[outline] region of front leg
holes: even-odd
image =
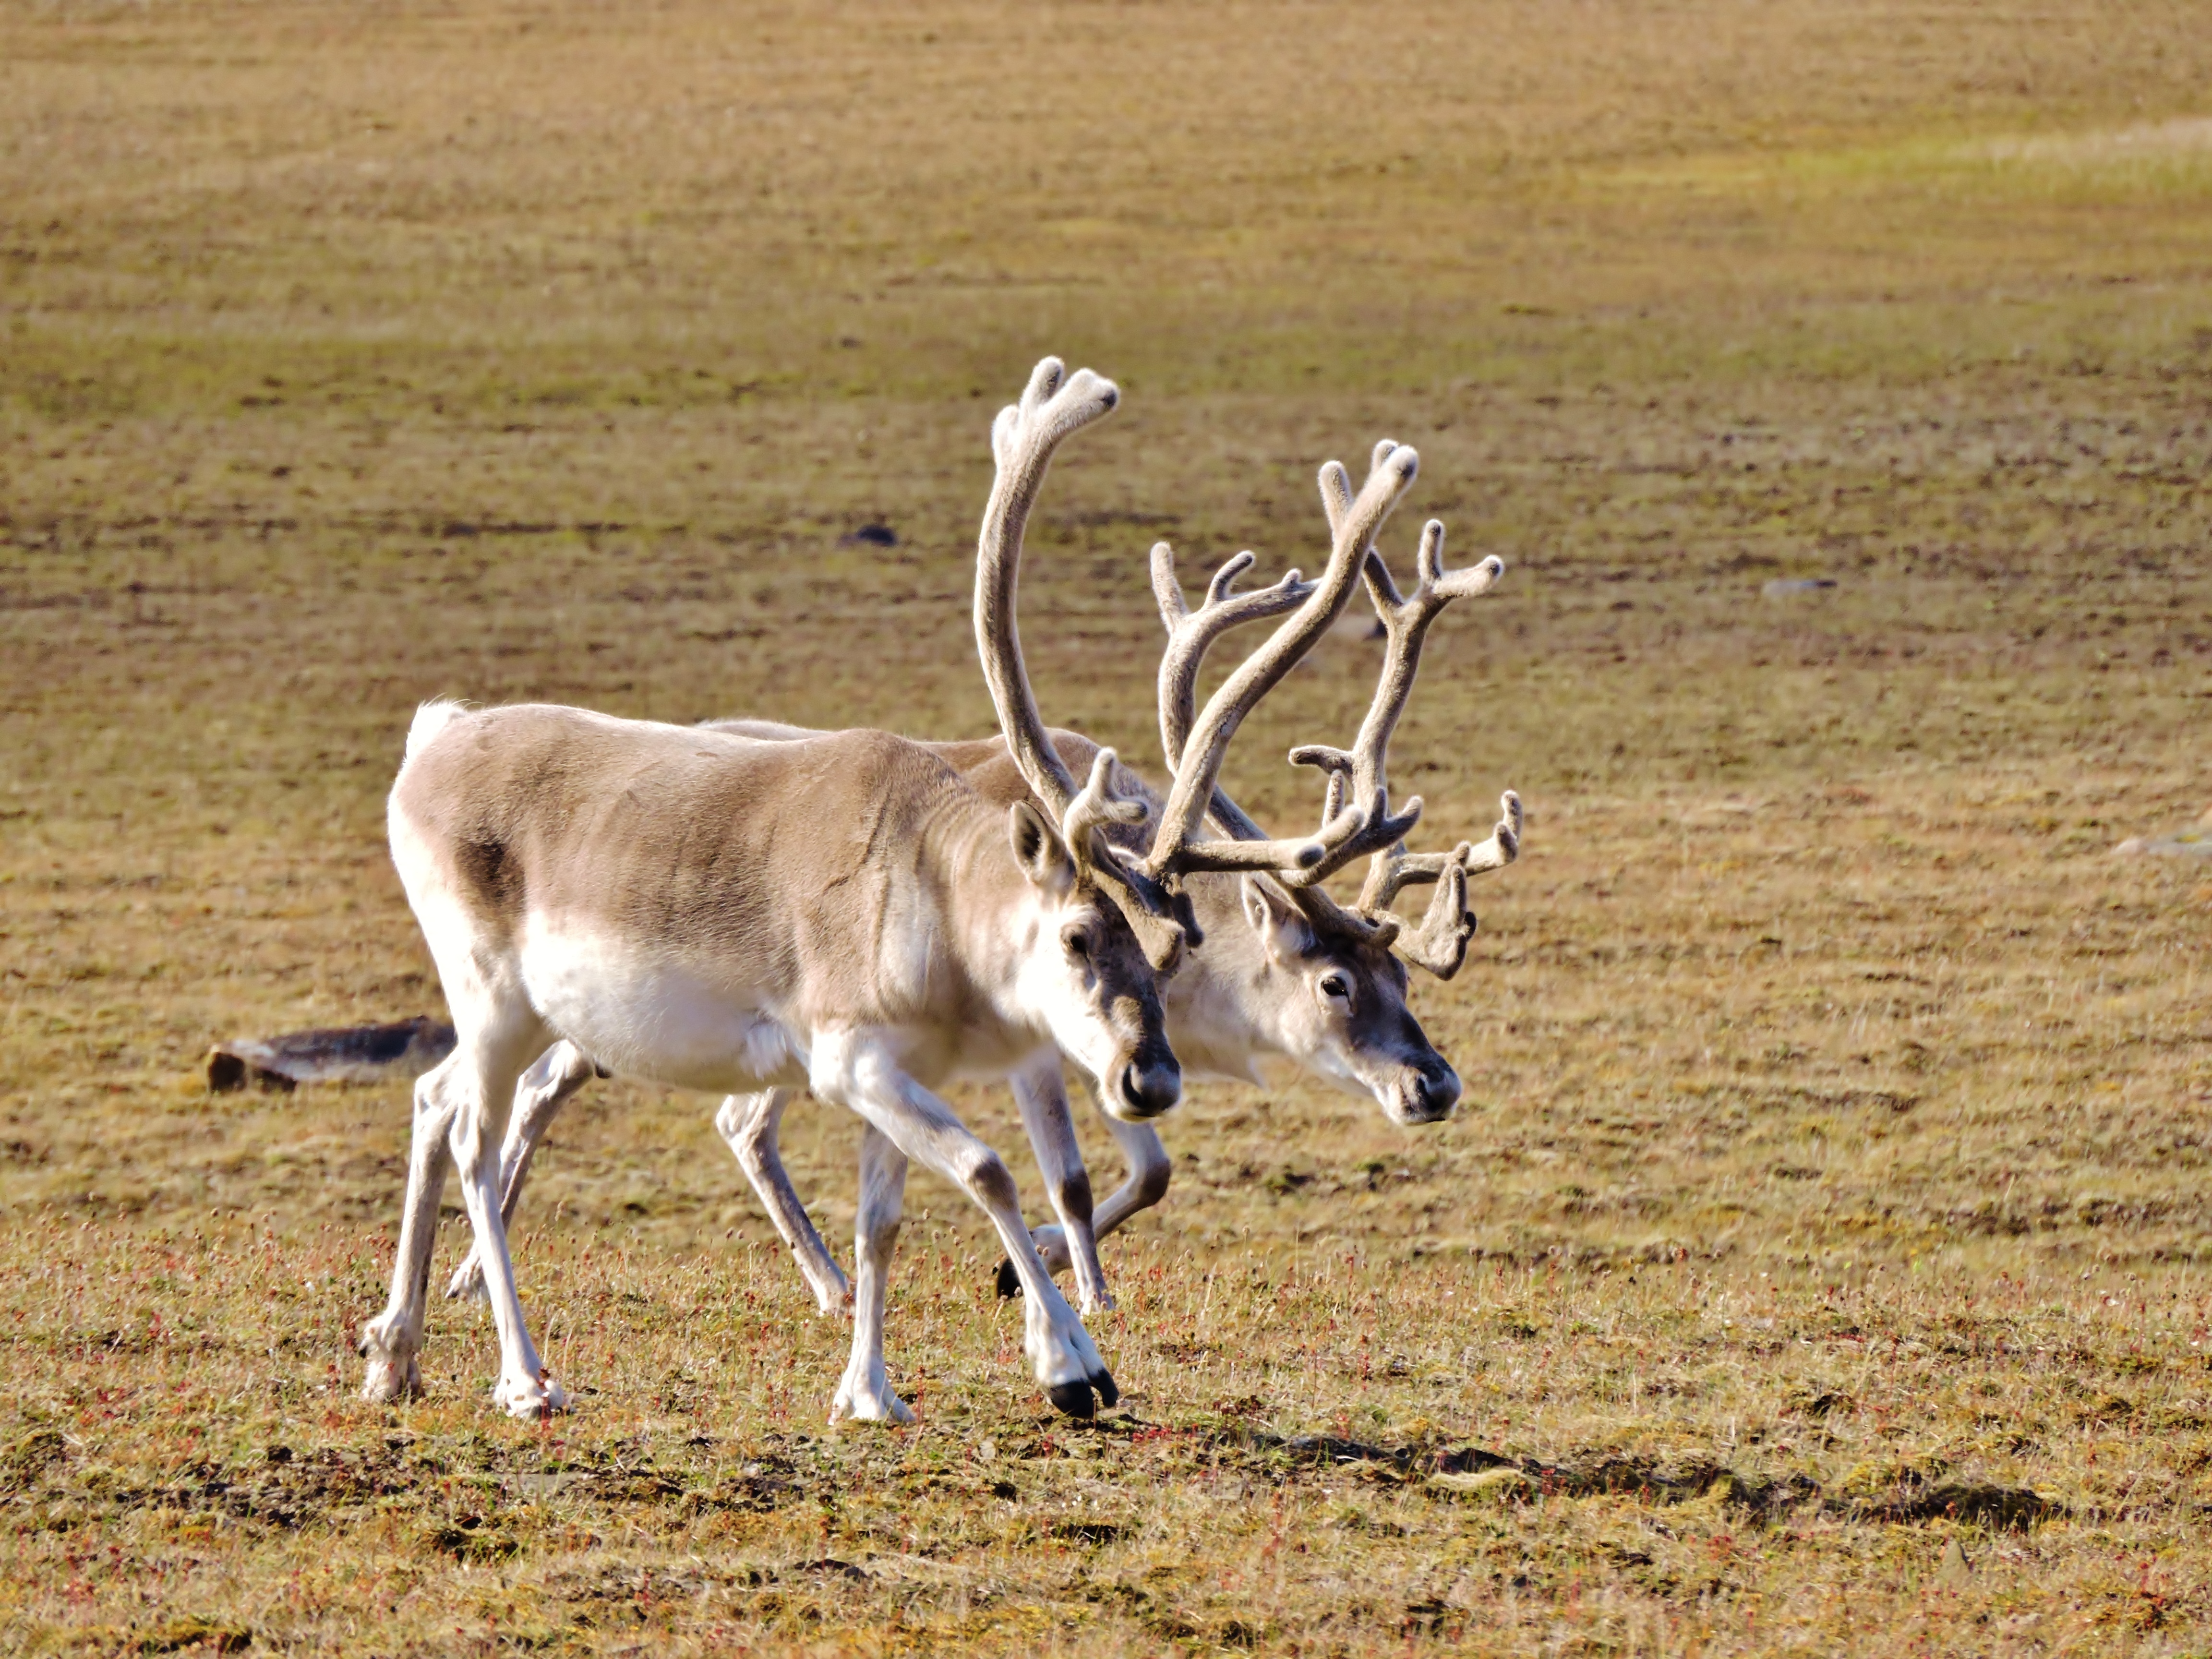
[[[1128,1121],[1102,1112],[1109,1129],[1120,1147],[1127,1170],[1124,1182],[1099,1206],[1095,1215],[1093,1237],[1102,1238],[1118,1230],[1139,1212],[1158,1204],[1168,1192],[1172,1175],[1172,1164],[1157,1133],[1146,1123]],[[1066,1264],[1069,1252],[1056,1227],[1038,1229],[1035,1236],[1041,1255],[1055,1272]],[[1008,1282],[1012,1277],[1010,1265],[1001,1268],[1000,1284],[1003,1295],[1014,1293]]]
[[[1087,1418],[1094,1413],[1093,1390],[1109,1406],[1118,1402],[1118,1391],[1083,1325],[1045,1270],[1021,1214],[1018,1190],[1002,1159],[962,1124],[948,1106],[903,1071],[885,1042],[878,1034],[850,1031],[818,1034],[811,1052],[811,1085],[817,1097],[849,1106],[891,1141],[900,1152],[959,1186],[991,1217],[1024,1292],[1025,1346],[1036,1376],[1056,1407],[1071,1415]]]
[[[1041,1057],[1011,1074],[1010,1081],[1060,1225],[1057,1230],[1057,1258],[1040,1247],[1040,1254],[1051,1273],[1073,1263],[1081,1313],[1086,1316],[1115,1308],[1098,1256],[1093,1227],[1091,1188],[1076,1137],[1058,1051],[1048,1049]],[[1001,1294],[1011,1294],[1018,1285],[1009,1261],[1001,1265],[999,1279]]]

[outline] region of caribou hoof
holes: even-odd
[[[1117,1405],[1120,1398],[1118,1388],[1109,1372],[1103,1368],[1088,1378],[1088,1383],[1097,1392],[1100,1405],[1109,1409]]]
[[[1006,1259],[999,1265],[996,1274],[996,1289],[998,1296],[1002,1298],[1013,1298],[1023,1294],[1021,1281],[1011,1259]]]
[[[833,1401],[829,1420],[833,1425],[843,1421],[913,1424],[916,1414],[879,1378],[872,1382],[864,1378],[857,1382],[848,1380],[842,1382]]]
[[[386,1405],[419,1397],[422,1392],[420,1372],[411,1357],[403,1365],[398,1362],[380,1358],[371,1360],[362,1390],[362,1400],[373,1404]]]
[[[419,1395],[422,1391],[419,1367],[413,1349],[393,1340],[385,1328],[385,1322],[379,1320],[366,1325],[356,1345],[357,1351],[368,1362],[362,1394],[364,1400],[375,1404],[388,1404]]]
[[[472,1252],[453,1273],[444,1292],[447,1300],[459,1300],[473,1297],[489,1302],[480,1259]]]
[[[1054,1407],[1062,1413],[1079,1419],[1088,1420],[1095,1416],[1092,1383],[1086,1379],[1052,1385],[1048,1390],[1048,1397]]]
[[[493,1401],[495,1407],[511,1416],[524,1420],[542,1420],[567,1409],[568,1402],[565,1391],[541,1371],[538,1378],[501,1379],[493,1390]]]

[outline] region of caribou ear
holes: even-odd
[[[1298,959],[1309,952],[1314,941],[1310,926],[1295,902],[1273,882],[1259,875],[1247,875],[1240,884],[1243,906],[1247,921],[1259,937],[1270,959],[1280,966]]]
[[[1026,878],[1036,887],[1056,896],[1068,892],[1075,884],[1076,872],[1073,859],[1060,835],[1031,804],[1023,801],[1013,804],[1009,811],[1010,835],[1014,853]]]

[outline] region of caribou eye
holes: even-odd
[[[1323,976],[1319,982],[1318,988],[1324,997],[1333,1000],[1350,1001],[1351,989],[1349,982],[1343,974],[1333,972]]]
[[[1071,924],[1062,932],[1063,945],[1070,956],[1079,958],[1087,958],[1091,953],[1091,942],[1087,929],[1080,924]]]

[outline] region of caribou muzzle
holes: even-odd
[[[1141,1054],[1119,1066],[1112,1091],[1111,1107],[1114,1115],[1126,1121],[1143,1121],[1161,1115],[1179,1102],[1182,1081],[1181,1067],[1172,1054],[1164,1049],[1148,1054]]]
[[[1407,1067],[1396,1086],[1392,1090],[1386,1108],[1393,1120],[1407,1127],[1443,1121],[1454,1112],[1462,1093],[1462,1081],[1449,1063],[1437,1056],[1431,1060]]]

